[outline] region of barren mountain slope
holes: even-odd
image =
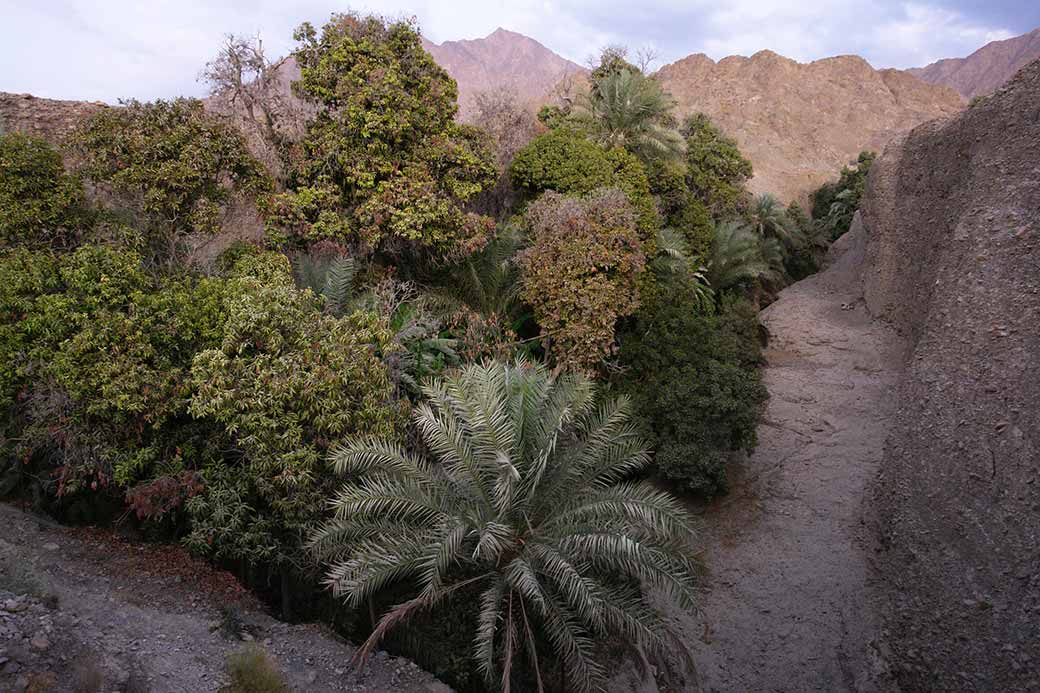
[[[1040,27],[1026,34],[1006,40],[991,42],[965,58],[943,59],[922,68],[914,68],[907,71],[928,82],[952,87],[966,98],[988,95],[1011,79],[1019,69],[1040,57]]]
[[[692,55],[662,68],[657,74],[664,88],[676,98],[680,115],[698,111],[706,113],[737,142],[754,165],[755,176],[750,185],[755,192],[772,192],[786,202],[802,197],[825,181],[837,177],[838,170],[864,149],[880,150],[892,137],[930,119],[951,115],[962,108],[962,99],[950,88],[929,85],[898,70],[876,70],[858,56],[841,56],[802,64],[766,50],[749,57],[731,56],[716,63],[703,54]]]
[[[584,72],[583,68],[563,58],[533,39],[520,34],[499,28],[485,38],[472,40],[446,41],[440,45],[424,40],[424,47],[434,58],[457,81],[459,89],[460,117],[465,121],[472,113],[474,96],[482,91],[505,89],[515,93],[523,102],[535,104],[541,101],[567,75]]]
[[[1040,411],[1040,64],[1037,60],[989,98],[948,121],[925,124],[888,149],[872,168],[862,212],[869,242],[864,272],[867,303],[873,314],[886,317],[908,337],[907,367],[874,501],[883,545],[878,568],[889,602],[886,626],[902,691],[1040,691]]]

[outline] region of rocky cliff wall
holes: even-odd
[[[895,425],[889,437],[874,499],[882,550],[877,563],[888,644],[895,672],[903,691],[1040,691],[1040,62],[1034,62],[990,98],[952,118],[920,126],[885,151],[872,170],[862,217],[868,240],[863,276],[866,301],[872,313],[890,320],[909,339]]]

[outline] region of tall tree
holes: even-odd
[[[494,224],[490,218],[467,211],[466,203],[494,182],[496,172],[487,137],[477,129],[455,123],[457,88],[454,80],[424,51],[418,31],[408,22],[387,23],[378,18],[341,14],[333,16],[319,34],[309,23],[301,26],[295,35],[300,44],[294,54],[301,68],[301,79],[293,85],[301,96],[318,101],[320,109],[302,144],[302,153],[290,177],[289,191],[277,197],[272,208],[270,230],[276,237],[302,244],[324,239],[350,243],[365,251],[399,252],[424,248],[440,254],[465,254],[481,247]]]
[[[622,147],[636,155],[645,163],[657,160],[680,160],[685,148],[683,141],[674,127],[671,112],[675,104],[674,100],[662,90],[656,81],[635,69],[623,68],[608,72],[594,81],[586,106],[594,138],[604,145]]]

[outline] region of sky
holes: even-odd
[[[528,35],[581,65],[607,44],[653,49],[661,65],[693,53],[705,53],[716,60],[731,54],[749,55],[765,48],[803,62],[839,54],[859,53],[877,68],[922,66],[940,58],[966,56],[989,41],[1020,35],[1040,26],[1040,0],[922,0],[913,2],[849,0],[768,0],[363,0],[351,3],[315,0],[0,0],[0,91],[31,93],[41,97],[116,102],[122,98],[152,99],[205,94],[205,86],[196,79],[200,68],[215,55],[225,33],[261,35],[270,58],[292,51],[292,30],[304,20],[319,26],[334,12],[353,10],[398,18],[414,18],[425,36],[436,42],[485,36],[500,27]]]

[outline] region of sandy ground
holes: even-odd
[[[876,640],[876,622],[869,594],[870,559],[874,551],[864,506],[865,495],[879,467],[897,380],[898,342],[891,330],[871,319],[863,304],[859,273],[862,260],[862,232],[836,243],[828,270],[785,289],[761,317],[770,334],[765,380],[771,394],[756,452],[736,470],[733,492],[704,511],[705,593],[700,613],[684,618],[684,637],[694,650],[700,691],[712,692],[890,691]]]

